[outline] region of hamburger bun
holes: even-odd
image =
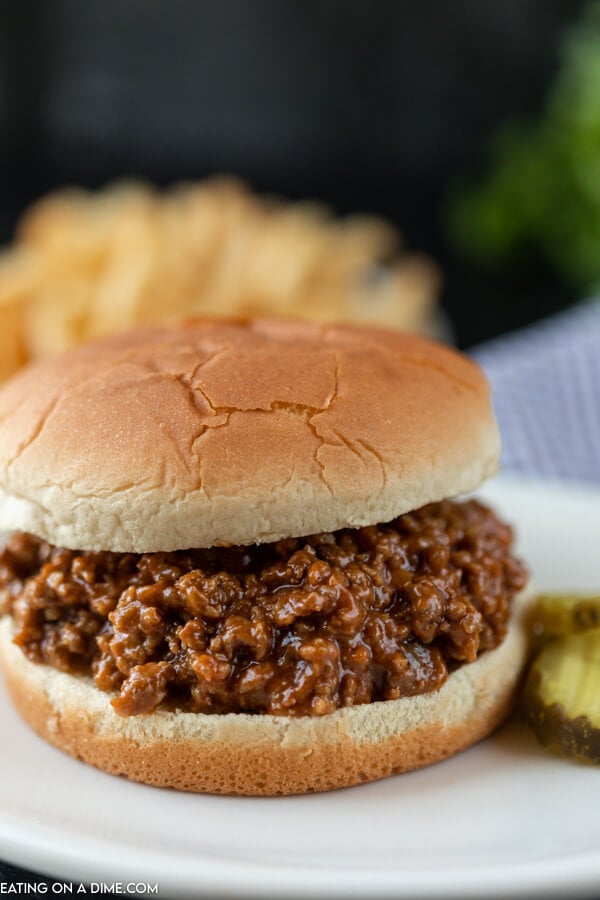
[[[143,552],[250,544],[387,521],[427,503],[471,491],[498,469],[499,439],[486,380],[478,367],[464,356],[425,339],[371,328],[260,321],[249,324],[192,322],[180,327],[144,329],[82,347],[26,368],[0,390],[0,529],[31,532],[59,546],[77,549]]]
[[[387,522],[426,505],[473,489],[498,468],[499,439],[486,380],[476,365],[458,353],[424,339],[370,328],[267,321],[229,323],[195,321],[173,328],[148,328],[98,342],[28,367],[0,390],[0,529],[28,532],[62,549],[140,553],[248,545]],[[146,783],[193,791],[262,795],[303,793],[352,785],[427,765],[462,750],[490,733],[504,718],[514,699],[527,648],[518,612],[514,612],[507,637],[499,646],[452,671],[439,691],[344,707],[321,716],[190,712],[159,706],[152,713],[116,715],[109,692],[98,688],[92,678],[33,662],[12,641],[13,619],[6,615],[0,627],[0,660],[14,705],[28,724],[51,744],[103,770]]]
[[[506,717],[514,704],[527,649],[521,614],[517,611],[507,637],[497,649],[483,653],[477,660],[454,671],[439,691],[406,698],[345,707],[323,717],[291,717],[235,713],[215,715],[158,710],[151,715],[124,719],[114,714],[109,695],[97,689],[91,678],[75,677],[47,666],[32,664],[11,641],[11,623],[7,617],[0,624],[0,657],[12,703],[31,728],[50,743],[73,756],[104,771],[151,785],[201,793],[270,796],[325,791],[379,779],[436,763],[468,747],[492,733]]]

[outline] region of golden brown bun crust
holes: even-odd
[[[204,793],[251,795],[279,795],[323,791],[370,781],[437,762],[469,746],[491,733],[503,721],[513,703],[526,653],[526,641],[520,622],[514,622],[504,644],[453,673],[439,692],[395,701],[387,701],[342,709],[323,717],[288,718],[239,714],[213,715],[162,712],[123,720],[113,712],[108,696],[95,688],[91,680],[75,677],[30,662],[10,640],[10,620],[0,623],[0,658],[11,698],[24,720],[41,736],[64,751],[104,771],[148,784]]]
[[[421,338],[364,327],[319,325],[271,321],[232,323],[196,321],[180,327],[144,329],[83,347],[29,367],[0,390],[0,529],[30,531],[57,545],[77,549],[149,552],[228,544],[247,544],[387,521],[418,506],[474,489],[498,467],[499,441],[485,376],[467,357]]]
[[[464,356],[422,338],[367,328],[260,321],[249,323],[195,322],[175,328],[144,329],[83,347],[29,367],[0,390],[0,529],[32,532],[58,546],[77,549],[146,552],[228,544],[249,544],[387,521],[421,505],[471,490],[497,468],[499,441],[486,381],[478,367]]]

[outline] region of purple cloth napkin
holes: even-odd
[[[571,479],[600,484],[600,300],[593,300],[522,330],[474,348],[471,353],[484,368],[492,384],[494,403],[503,438],[503,469],[541,477]]]

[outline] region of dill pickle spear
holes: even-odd
[[[523,711],[526,718],[542,744],[569,756],[600,764],[600,627],[563,637],[549,643],[536,658],[530,670],[523,695]]]
[[[528,618],[532,634],[540,639],[552,638],[600,627],[600,595],[548,593],[539,595],[529,609]]]

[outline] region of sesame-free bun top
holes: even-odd
[[[317,325],[274,321],[244,322],[193,321],[176,327],[145,328],[96,342],[26,368],[0,390],[0,529],[32,532],[57,545],[79,549],[144,552],[272,541],[284,537],[384,522],[420,506],[473,489],[497,469],[499,441],[487,384],[479,368],[463,355],[422,338],[365,327]]]

